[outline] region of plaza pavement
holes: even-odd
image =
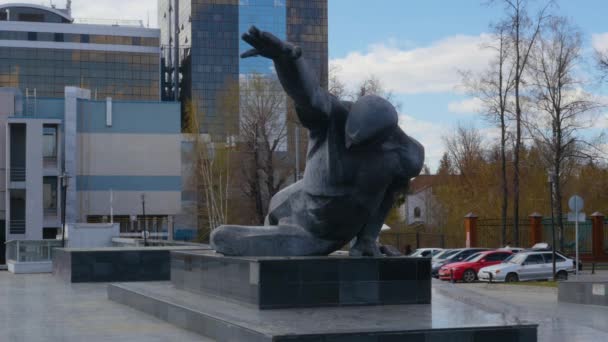
[[[545,287],[480,283],[468,284],[459,283],[455,284],[433,279],[433,286],[434,290],[447,296],[491,313],[500,313],[526,322],[539,324],[538,331],[538,342],[583,342],[608,341],[608,307],[561,303],[557,301],[557,289]]]
[[[0,342],[50,342],[54,341],[69,342],[91,342],[104,341],[145,342],[177,341],[181,342],[198,341],[210,341],[199,335],[189,332],[125,306],[109,301],[106,292],[107,283],[79,284],[69,285],[49,274],[27,275],[15,275],[5,271],[0,271]]]

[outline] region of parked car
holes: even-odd
[[[442,266],[439,271],[439,279],[444,280],[462,281],[468,283],[474,282],[477,278],[477,274],[481,268],[498,264],[513,254],[509,251],[505,250],[497,250],[493,251],[486,251],[477,253],[463,261]]]
[[[439,253],[440,252],[444,250],[440,248],[418,248],[420,249],[415,249],[417,250],[408,256],[415,257],[432,257]]]
[[[432,262],[434,262],[445,259],[450,256],[457,252],[457,250],[451,249],[445,249],[443,250],[432,257]]]
[[[533,246],[532,246],[530,250],[539,251],[552,251],[551,245],[545,242],[541,242],[543,243],[538,243]],[[575,266],[578,266],[578,270],[581,271],[583,270],[583,265],[582,260],[578,259],[579,260],[574,260],[576,258],[566,256],[567,254],[561,251],[557,250],[556,252],[567,258],[572,259],[573,259],[574,263]]]
[[[459,249],[454,249],[455,252],[446,258],[435,261],[437,262],[432,263],[431,274],[433,277],[437,278],[439,277],[438,273],[440,268],[445,265],[457,262],[463,261],[467,258],[474,254],[479,252],[489,250],[486,248],[461,248]]]
[[[507,251],[508,251],[514,254],[518,253],[525,250],[524,248],[518,247],[514,247],[506,246],[504,247],[499,248],[496,250]]]
[[[486,281],[509,282],[533,280],[545,280],[552,279],[552,252],[544,251],[523,251],[514,255],[503,263],[492,266],[481,268],[478,273],[477,276],[480,281]],[[568,273],[574,272],[574,260],[567,258],[560,253],[556,253],[556,278],[560,280],[564,280],[568,278]]]

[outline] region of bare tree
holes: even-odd
[[[328,78],[328,89],[329,93],[337,97],[338,99],[343,100],[347,99],[349,96],[347,89],[345,85],[342,81],[339,76],[339,72],[341,71],[341,67],[334,63],[330,63],[329,67]]]
[[[199,231],[199,239],[203,241],[207,240],[210,232],[220,225],[227,223],[228,217],[228,191],[230,184],[230,161],[231,147],[227,144],[215,142],[209,135],[201,133],[199,120],[202,116],[197,111],[198,105],[188,100],[185,104],[185,132],[190,145],[190,150],[187,156],[190,167],[189,174],[186,184],[195,195],[195,202],[192,215],[196,218]]]
[[[437,175],[445,176],[454,174],[454,170],[448,153],[446,152],[445,151],[440,160],[438,168],[436,172]]]
[[[575,159],[593,158],[597,150],[593,144],[585,140],[579,131],[592,125],[592,115],[599,106],[590,95],[583,90],[583,80],[576,75],[576,68],[581,61],[582,40],[580,31],[573,27],[565,18],[555,17],[550,20],[547,29],[543,31],[535,45],[532,53],[529,73],[535,111],[526,120],[526,125],[543,154],[548,168],[554,176],[552,194],[555,198],[553,212],[556,216],[560,234],[560,241],[563,249],[562,189],[565,179],[566,169]]]
[[[452,135],[443,137],[444,143],[451,163],[458,174],[465,176],[472,176],[480,163],[483,159],[482,139],[478,129],[466,127],[459,125]]]
[[[514,65],[511,59],[511,52],[510,27],[503,22],[494,26],[494,32],[495,42],[487,47],[496,52],[496,56],[486,71],[478,75],[464,74],[464,84],[471,95],[480,99],[482,103],[482,113],[488,121],[498,126],[500,130],[500,156],[502,201],[501,206],[501,217],[502,245],[506,244],[507,239],[506,235],[507,227],[508,203],[509,191],[507,173],[507,142],[509,138],[508,127],[510,104],[514,82]]]
[[[505,5],[506,17],[505,22],[510,32],[511,45],[511,50],[514,72],[513,76],[515,132],[513,170],[514,168],[513,181],[513,221],[514,227],[513,232],[514,236],[513,241],[519,243],[519,210],[520,188],[520,153],[522,142],[522,97],[523,85],[525,84],[524,77],[528,63],[529,56],[535,41],[538,36],[544,22],[547,18],[547,10],[553,1],[548,1],[545,6],[541,9],[535,19],[530,18],[528,14],[529,0],[497,0]]]
[[[246,150],[243,171],[245,179],[245,193],[255,204],[257,220],[262,224],[268,212],[268,207],[270,200],[286,182],[292,170],[285,164],[287,157],[280,158],[281,150],[286,149],[287,137],[286,112],[287,98],[276,77],[253,74],[240,81],[239,87],[240,97],[240,130],[239,139],[240,143]]]

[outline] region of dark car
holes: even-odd
[[[463,261],[472,255],[476,253],[489,250],[490,249],[484,248],[463,248],[459,249],[456,249],[456,252],[445,259],[436,261],[432,264],[431,275],[436,278],[440,277],[438,276],[439,269],[445,265],[457,262]]]

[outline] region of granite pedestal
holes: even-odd
[[[569,280],[560,282],[558,286],[558,301],[579,304],[608,306],[608,277],[604,276],[580,276],[577,279],[573,274]]]
[[[516,320],[508,320],[504,316],[485,312],[435,293],[431,302],[430,260],[423,258],[392,257],[372,258],[325,257],[303,257],[285,258],[269,257],[239,258],[225,257],[209,252],[195,251],[191,252],[172,252],[171,282],[148,282],[109,284],[108,288],[109,299],[137,309],[181,327],[218,341],[262,341],[325,342],[354,341],[361,342],[456,341],[531,342],[537,340],[536,325],[522,324]]]
[[[430,258],[385,257],[381,258],[322,257],[226,257],[206,251],[194,252],[172,252],[171,281],[176,288],[198,293],[213,295],[261,309],[325,306],[408,304],[429,304],[431,299]]]
[[[118,247],[96,248],[57,248],[53,250],[53,274],[70,283],[91,282],[149,281],[170,280],[170,251],[175,250],[199,250],[201,247],[173,247]]]

